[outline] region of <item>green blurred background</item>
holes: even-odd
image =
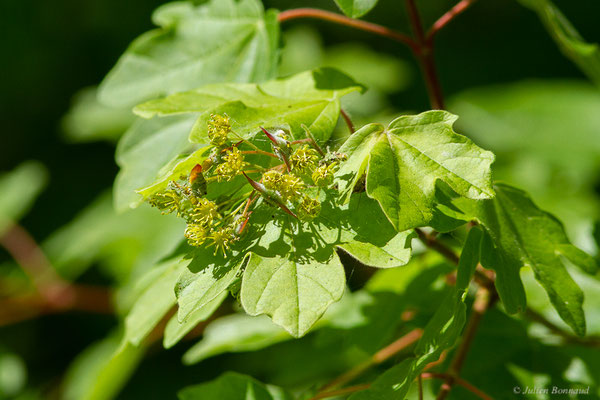
[[[575,242],[587,250],[597,251],[590,235],[598,213],[598,194],[600,190],[600,95],[570,60],[564,58],[534,13],[509,0],[482,0],[438,35],[436,53],[441,82],[451,110],[461,115],[458,130],[498,153],[497,176],[527,188],[539,204],[569,221],[567,228]],[[109,139],[80,141],[65,133],[69,123],[63,119],[79,90],[99,83],[134,37],[152,28],[150,15],[162,0],[54,0],[3,0],[0,4],[0,40],[2,51],[0,108],[2,135],[0,150],[0,171],[9,171],[25,160],[38,160],[48,168],[50,184],[21,223],[41,242],[111,186],[118,169],[114,161],[115,134]],[[420,111],[428,108],[426,92],[417,66],[406,48],[380,37],[323,22],[304,20],[283,24],[284,45],[282,73],[290,73],[324,64],[339,65],[358,78],[364,74],[373,89],[368,97],[347,105],[358,123],[370,118],[381,118],[408,111]],[[117,324],[114,317],[71,313],[44,317],[0,329],[0,349],[20,355],[27,367],[27,382],[32,399],[39,392],[54,394],[69,362],[90,343],[105,336]],[[119,398],[169,398],[180,387],[216,376],[235,361],[259,378],[266,370],[241,356],[224,355],[193,367],[183,367],[179,361],[184,349],[180,346],[171,351],[152,351]],[[558,0],[554,1],[589,42],[600,42],[600,2]],[[408,32],[409,28],[401,1],[383,0],[365,19]],[[450,0],[419,1],[426,26],[455,3]],[[265,6],[281,9],[310,6],[336,10],[332,1],[308,1],[264,0]],[[111,278],[92,268],[79,281],[109,285]],[[288,357],[309,367],[320,360],[307,360],[287,349]],[[375,66],[364,62],[373,51],[381,55]],[[267,353],[267,359],[277,358],[286,344]],[[0,250],[0,262],[6,261],[9,255]]]

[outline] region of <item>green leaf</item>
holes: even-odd
[[[487,230],[483,241],[482,266],[496,270],[496,287],[507,311],[513,313],[524,310],[526,303],[525,294],[519,273],[522,266],[529,266],[533,269],[536,279],[546,291],[551,302],[563,320],[579,335],[585,335],[585,317],[582,308],[583,294],[564,266],[562,256],[589,272],[593,273],[598,270],[594,259],[572,245],[569,241],[560,222],[550,214],[539,209],[525,192],[505,184],[497,184],[495,187],[497,195],[495,199],[481,202],[472,202],[461,199],[455,200],[455,204],[469,215],[478,219]]]
[[[219,253],[213,255],[213,249],[202,248],[198,248],[194,254],[194,257],[191,262],[176,281],[175,290],[179,307],[178,312],[178,319],[180,323],[184,323],[188,319],[199,309],[204,307],[218,297],[222,295],[236,279],[239,272],[245,262],[246,254],[242,252],[236,253],[225,258]]]
[[[598,44],[585,42],[578,32],[557,7],[550,0],[517,0],[523,5],[535,11],[550,34],[558,45],[565,56],[569,58],[593,81],[600,86],[600,51]]]
[[[491,180],[490,164],[495,160],[492,153],[481,149],[465,137],[454,132],[452,126],[457,117],[444,111],[430,111],[414,116],[402,116],[391,122],[387,129],[378,124],[370,124],[357,131],[345,142],[339,151],[348,154],[348,160],[342,164],[336,175],[342,192],[348,197],[361,179],[366,176],[366,191],[368,196],[378,201],[389,220],[398,231],[425,225],[433,219],[433,207],[435,203],[435,191],[436,181],[443,181],[459,194],[472,199],[486,199],[494,196]]]
[[[128,344],[121,346],[121,335],[112,334],[105,339],[93,344],[82,352],[69,367],[63,385],[63,400],[109,400],[115,398],[141,361],[146,349]]]
[[[34,161],[28,161],[21,164],[12,171],[0,175],[0,207],[0,235],[7,228],[10,223],[19,220],[28,210],[32,205],[35,199],[45,187],[47,179],[47,173],[45,167],[39,163]]]
[[[188,333],[193,329],[201,322],[207,320],[212,315],[228,296],[228,292],[224,291],[219,295],[205,305],[194,310],[184,322],[179,322],[178,316],[175,315],[170,319],[165,328],[163,343],[164,348],[171,348],[177,343]],[[205,332],[204,337],[208,334]]]
[[[189,349],[183,356],[183,362],[188,365],[196,363],[210,357],[227,352],[240,352],[251,351],[263,348],[282,341],[290,339],[290,335],[265,316],[254,317],[244,314],[234,314],[217,319],[208,325],[204,332],[202,340]]]
[[[242,305],[249,315],[269,314],[274,322],[282,326],[295,337],[300,337],[318,320],[330,304],[340,299],[345,289],[345,273],[343,267],[336,254],[332,255],[331,259],[325,262],[318,263],[313,260],[297,261],[277,257],[273,258],[265,258],[252,254],[245,270],[242,282],[241,297]]]
[[[131,207],[137,207],[144,199],[135,191],[151,185],[164,174],[167,165],[175,164],[183,158],[197,150],[198,146],[191,144],[188,140],[188,136],[195,120],[195,116],[172,116],[174,117],[147,120],[137,120],[124,135],[118,145],[116,153],[116,160],[121,169],[117,177],[114,187],[115,208],[119,211],[123,211]]]
[[[261,125],[269,128],[283,126],[289,129],[294,137],[301,138],[305,135],[301,125],[305,124],[320,143],[326,141],[335,127],[339,116],[340,99],[344,94],[363,89],[360,85],[344,74],[329,68],[323,68],[260,84],[227,83],[207,85],[195,90],[176,94],[160,99],[152,100],[137,106],[134,111],[143,118],[150,118],[157,115],[162,116],[185,113],[201,113],[190,135],[190,141],[197,143],[208,143],[207,124],[211,114],[227,114],[231,119],[232,130],[241,136],[248,138],[258,132]]]
[[[367,390],[356,393],[349,398],[352,400],[377,400],[381,399],[398,400],[404,400],[412,383],[428,364],[439,359],[443,351],[454,346],[460,335],[466,320],[466,307],[464,303],[467,289],[479,260],[482,236],[482,232],[479,228],[475,227],[470,230],[466,240],[458,267],[457,280],[456,286],[449,291],[446,297],[426,327],[422,337],[415,348],[415,357],[408,358],[390,369],[378,378]]]
[[[210,399],[229,400],[290,400],[293,398],[281,389],[263,384],[246,375],[231,372],[227,372],[211,382],[185,388],[178,393],[179,400],[206,400]]]
[[[366,14],[377,4],[378,0],[335,0],[335,2],[342,11],[348,16],[354,18],[358,18]]]
[[[194,6],[192,2],[173,2],[160,7],[153,15],[153,21],[159,28],[145,33],[133,42],[100,86],[100,98],[102,102],[117,106],[132,106],[142,101],[200,86],[207,83],[224,82],[258,82],[273,78],[277,72],[279,29],[276,11],[264,12],[261,2],[257,0],[213,0],[203,5]]]
[[[189,263],[189,260],[183,260],[178,257],[155,267],[155,270],[150,272],[152,276],[153,280],[137,299],[125,320],[125,333],[124,342],[128,342],[136,346],[140,345],[142,341],[157,325],[168,312],[176,303],[176,298],[173,289],[180,275]],[[155,272],[160,270],[160,274]]]
[[[109,107],[99,102],[97,98],[97,87],[88,87],[76,93],[72,101],[71,107],[60,123],[68,140],[74,142],[87,142],[99,140],[116,141],[131,125],[134,121],[135,117],[129,107]]]

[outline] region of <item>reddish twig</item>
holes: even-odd
[[[473,393],[482,399],[487,400],[494,400],[490,396],[467,381],[459,377],[454,377],[451,379],[454,379],[456,384],[461,386]],[[443,373],[432,373],[427,372],[420,374],[419,378],[426,379],[441,379],[446,380],[450,378],[449,374]]]
[[[363,384],[349,387],[328,392],[323,392],[318,394],[309,400],[318,400],[332,397],[336,397],[341,396],[368,389],[370,386],[370,384]]]
[[[305,18],[311,18],[329,21],[386,37],[409,46],[413,52],[418,50],[416,43],[407,35],[377,24],[350,18],[336,13],[312,8],[300,8],[283,11],[278,16],[279,23],[294,19]]]
[[[357,365],[348,371],[331,381],[320,389],[320,393],[340,387],[350,382],[360,375],[369,368],[382,363],[410,346],[420,339],[423,333],[422,329],[419,328],[415,328],[389,345],[375,353],[371,358],[362,363]]]
[[[346,112],[346,111],[341,108],[340,107],[340,112],[351,134],[355,133],[355,129],[352,121],[350,117]]]
[[[65,281],[57,274],[39,246],[27,231],[20,226],[13,223],[0,238],[0,243],[9,253],[27,274],[36,289],[37,293],[3,299],[0,303],[0,325],[17,322],[44,314],[76,310],[103,313],[111,313],[113,310],[110,299],[110,293],[106,288],[84,285],[73,285]]]
[[[458,3],[451,9],[438,19],[432,26],[428,32],[425,39],[427,43],[432,43],[435,35],[457,16],[462,13],[473,4],[477,0],[463,0]]]
[[[417,39],[418,48],[414,53],[419,62],[420,67],[425,80],[432,109],[443,109],[445,108],[443,95],[440,82],[437,73],[433,53],[433,43],[428,42],[426,38],[417,7],[414,0],[406,0],[406,4],[412,29]]]

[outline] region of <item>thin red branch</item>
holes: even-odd
[[[375,34],[386,37],[409,46],[413,51],[417,51],[418,48],[415,42],[407,35],[377,24],[350,18],[336,13],[312,8],[298,8],[284,11],[279,14],[278,18],[279,22],[283,22],[295,19],[304,18],[310,18],[324,20],[355,28]]]
[[[103,313],[111,313],[113,310],[110,299],[110,293],[106,288],[84,285],[73,285],[63,280],[56,272],[37,243],[27,231],[17,224],[11,224],[6,232],[0,238],[0,243],[23,269],[29,277],[38,293],[9,297],[0,301],[0,325],[17,322],[44,314],[75,310]]]
[[[452,377],[457,385],[461,386],[473,393],[482,399],[487,400],[493,400],[491,396],[488,395],[484,392],[473,385],[469,382],[459,377]],[[420,374],[420,378],[425,379],[438,379],[447,380],[451,378],[449,374],[445,373],[432,373],[427,372]]]
[[[309,400],[318,400],[328,398],[341,396],[368,389],[370,386],[370,384],[362,384],[358,385],[349,387],[328,392],[319,393],[315,396]]]
[[[414,0],[406,0],[406,4],[412,29],[417,39],[418,51],[414,52],[419,62],[420,67],[425,80],[431,106],[434,109],[444,109],[445,107],[443,95],[435,64],[433,52],[433,43],[427,41],[419,13]]]
[[[340,112],[351,134],[355,133],[355,129],[352,121],[350,117],[347,113],[346,111],[341,108],[340,107]]]
[[[477,0],[463,0],[458,3],[451,9],[439,18],[432,26],[428,32],[426,36],[426,42],[432,43],[435,35],[457,16],[462,13],[472,5]]]

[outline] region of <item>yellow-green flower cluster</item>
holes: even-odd
[[[275,191],[279,194],[284,201],[293,201],[297,199],[305,188],[305,185],[301,178],[291,174],[284,174],[278,171],[272,170],[263,174],[262,182],[267,189]]]
[[[300,219],[305,220],[309,220],[313,219],[319,215],[321,210],[321,204],[318,199],[314,199],[308,196],[304,195],[301,202],[298,207],[298,215]]]
[[[209,140],[211,144],[218,147],[222,146],[227,143],[228,139],[228,135],[231,130],[230,120],[228,116],[219,115],[211,114],[208,124],[207,131]]]
[[[245,164],[243,155],[237,147],[233,147],[232,149],[226,151],[225,155],[222,158],[223,162],[217,165],[215,169],[215,174],[219,182],[224,181],[229,181],[241,173],[243,168]]]
[[[295,150],[290,157],[290,162],[292,170],[296,170],[300,172],[305,172],[311,170],[315,168],[319,160],[319,156],[316,150],[312,149],[307,145],[302,146],[302,147]]]

